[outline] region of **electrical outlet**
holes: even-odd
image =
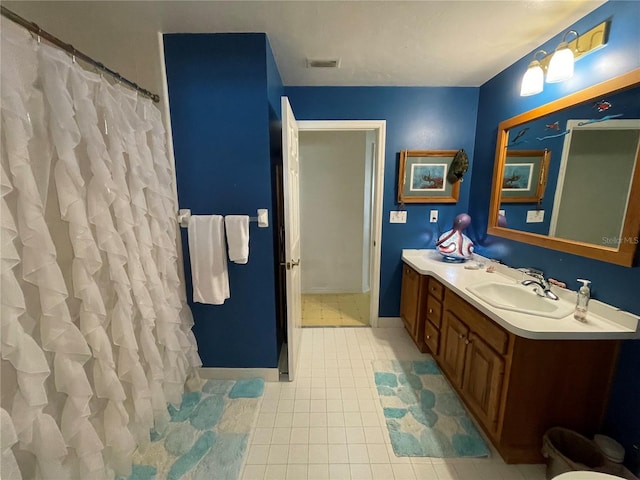
[[[531,211],[527,211],[526,223],[540,223],[544,221],[544,210],[529,210]]]
[[[391,211],[390,214],[390,223],[406,223],[407,216],[407,212],[405,211]]]
[[[506,211],[504,209],[500,209],[502,210],[499,210],[499,215],[505,216],[506,215]]]
[[[438,220],[438,210],[431,210],[430,213],[430,223],[436,223]]]

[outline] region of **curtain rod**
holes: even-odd
[[[73,45],[65,43],[55,36],[44,30],[34,22],[30,22],[7,8],[0,5],[1,14],[10,20],[20,25],[41,38],[71,54],[74,58],[78,58],[113,77],[118,81],[123,83],[132,88],[142,95],[149,98],[154,102],[158,103],[161,97],[141,87],[134,82],[127,79],[117,72],[110,69],[103,64],[76,49]]]

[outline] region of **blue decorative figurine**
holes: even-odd
[[[474,243],[466,236],[462,232],[465,228],[469,226],[471,222],[471,218],[467,213],[463,213],[456,216],[453,223],[452,229],[440,235],[436,244],[437,250],[444,257],[444,261],[453,262],[463,262],[471,257],[474,249]]]

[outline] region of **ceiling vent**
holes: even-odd
[[[307,58],[307,68],[340,68],[340,59],[311,59]]]

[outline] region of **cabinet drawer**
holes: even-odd
[[[444,294],[444,286],[439,282],[433,278],[430,277],[428,287],[429,294],[436,298],[436,299],[442,301]]]
[[[403,264],[403,274],[410,278],[417,278],[419,275],[419,273],[409,266],[405,264]]]
[[[426,318],[433,323],[433,325],[439,329],[441,327],[442,307],[441,302],[436,299],[433,295],[428,295],[427,299],[426,312]]]
[[[478,335],[485,340],[486,343],[493,348],[500,354],[506,354],[508,349],[509,336],[508,333],[498,326],[491,320],[483,316],[480,316],[477,323],[473,328]]]
[[[425,321],[425,327],[424,340],[430,351],[434,355],[438,355],[439,341],[439,330],[429,321]]]
[[[480,312],[449,290],[448,289],[445,301],[445,309],[454,312],[456,316],[466,323],[470,330],[475,332],[492,348],[500,354],[506,354],[508,349],[509,335],[504,329],[491,320],[487,318]]]

